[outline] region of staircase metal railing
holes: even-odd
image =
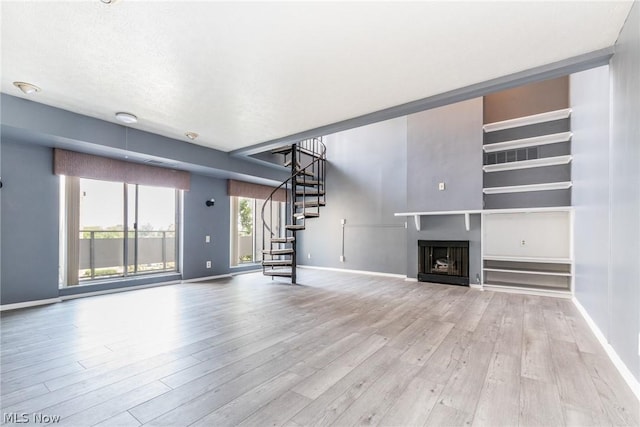
[[[285,156],[285,165],[291,165],[291,175],[273,190],[266,199],[261,210],[261,219],[263,224],[262,241],[262,255],[263,273],[273,276],[290,276],[293,284],[296,280],[296,268],[297,264],[296,249],[296,232],[304,230],[307,218],[318,217],[320,213],[320,207],[325,205],[326,199],[325,183],[326,173],[326,148],[321,136],[300,141],[292,145],[290,149],[280,150]],[[282,202],[284,202],[284,222],[282,219]],[[290,271],[282,268],[290,264]]]

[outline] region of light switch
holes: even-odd
[[[445,182],[440,182],[438,185],[439,192],[440,191],[444,191],[445,189]]]
[[[205,237],[205,241],[206,243],[210,243],[211,240],[210,235],[206,235]]]

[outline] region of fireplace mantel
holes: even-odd
[[[508,213],[521,213],[534,212],[557,211],[572,211],[573,207],[554,207],[532,208],[497,209],[462,210],[452,211],[436,211],[410,212],[394,213],[394,216],[399,217],[414,217],[414,221],[417,232],[422,229],[422,216],[439,216],[460,215],[464,215],[464,223],[466,231],[470,231],[470,214],[485,214]]]
[[[459,211],[442,211],[420,212],[399,213],[395,213],[394,216],[402,216],[409,217],[413,216],[415,224],[416,230],[419,231],[422,229],[422,216],[462,215],[464,215],[464,222],[466,231],[470,231],[470,214],[479,214],[483,212],[483,210],[461,210]]]

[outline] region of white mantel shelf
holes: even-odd
[[[500,209],[459,210],[455,211],[438,211],[410,212],[394,213],[395,217],[414,217],[415,226],[417,231],[421,231],[422,219],[423,216],[439,216],[462,215],[464,216],[464,222],[466,231],[470,231],[470,214],[487,214],[510,213],[516,213],[562,211],[573,211],[572,207],[563,206],[565,207],[522,208]]]
[[[465,227],[466,231],[470,231],[470,214],[479,214],[483,212],[483,210],[461,210],[459,211],[442,211],[420,212],[399,213],[395,213],[394,216],[399,216],[414,217],[415,225],[417,231],[421,231],[422,219],[421,221],[422,216],[463,215],[464,215]]]

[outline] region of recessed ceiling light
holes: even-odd
[[[130,113],[122,112],[117,112],[115,115],[117,120],[121,122],[126,124],[130,124],[137,123],[138,120],[136,116]]]
[[[38,87],[32,84],[25,82],[15,81],[17,82],[13,82],[13,85],[17,87],[19,89],[25,94],[30,94],[35,93],[40,91],[42,90]]]
[[[192,132],[186,132],[185,135],[186,136],[191,140],[195,140],[199,135],[198,133]]]

